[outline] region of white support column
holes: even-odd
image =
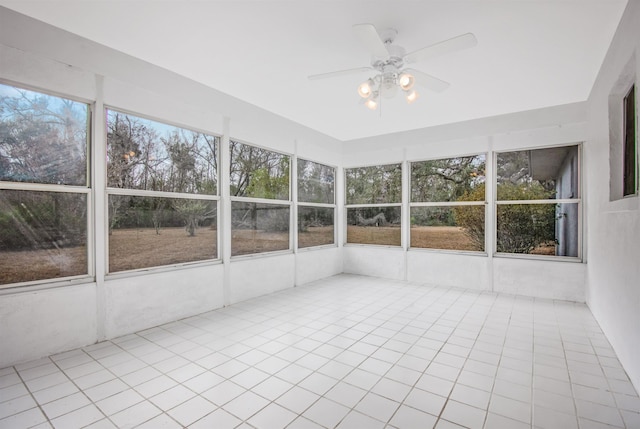
[[[220,245],[219,254],[223,263],[224,270],[223,279],[223,306],[231,305],[231,275],[230,271],[231,245],[231,211],[230,186],[230,118],[226,117],[223,120],[223,134],[220,145],[220,155],[219,159],[220,173],[219,179],[220,207],[221,212],[218,221],[218,225],[220,237],[219,241]]]
[[[347,221],[346,216],[346,212],[344,207],[346,202],[345,197],[345,182],[344,169],[341,165],[336,168],[335,177],[335,184],[334,186],[336,209],[334,221],[335,235],[336,244],[341,249],[346,241],[346,227]]]
[[[493,255],[495,250],[496,236],[496,215],[495,194],[496,180],[494,167],[495,163],[495,155],[493,151],[493,137],[488,136],[488,151],[486,155],[485,166],[485,199],[486,203],[485,218],[485,250],[488,256],[488,264],[489,284],[492,292],[494,289],[494,272]]]
[[[410,209],[409,205],[410,197],[410,177],[409,164],[407,160],[406,148],[403,148],[402,173],[402,182],[401,194],[402,198],[401,229],[401,242],[404,258],[403,280],[406,281],[408,278],[408,252],[410,245]]]
[[[93,107],[92,122],[91,172],[92,198],[91,206],[93,225],[89,240],[90,247],[94,249],[94,257],[88,259],[93,261],[93,266],[96,284],[96,305],[97,319],[96,336],[98,341],[106,340],[106,326],[105,275],[107,268],[107,239],[108,229],[107,222],[106,169],[107,149],[103,86],[104,88],[104,77],[96,74],[96,86],[95,103]]]
[[[291,198],[292,204],[290,214],[290,248],[293,249],[294,256],[296,260],[294,264],[294,287],[298,286],[297,266],[298,240],[298,205],[297,207],[298,197],[297,170],[298,154],[298,144],[297,140],[294,140],[294,152],[291,160],[290,177],[289,181],[290,185]]]

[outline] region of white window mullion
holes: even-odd
[[[118,195],[131,196],[146,197],[165,198],[184,199],[207,200],[217,200],[221,198],[217,195],[203,194],[194,194],[173,192],[169,192],[145,190],[132,189],[116,188],[107,188],[107,194],[112,195]]]
[[[0,182],[0,190],[9,190],[32,191],[54,192],[63,193],[81,193],[88,194],[92,191],[90,187],[82,186],[75,186],[51,184],[34,183],[16,182]]]

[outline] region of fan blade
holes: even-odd
[[[390,56],[386,47],[374,25],[370,24],[357,24],[353,26],[353,31],[355,35],[369,52],[376,57],[385,58]]]
[[[410,53],[404,56],[405,63],[414,63],[425,59],[470,47],[476,46],[477,40],[475,36],[471,33],[467,33],[429,46]]]
[[[447,89],[451,84],[447,82],[415,69],[405,69],[405,71],[413,75],[416,79],[416,83],[426,88],[436,92],[441,92]]]
[[[309,80],[316,80],[341,76],[346,75],[354,74],[372,70],[372,67],[358,67],[360,68],[355,68],[337,71],[319,74],[307,76]]]

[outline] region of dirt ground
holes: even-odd
[[[555,243],[551,242],[547,244],[540,245],[533,250],[532,249],[531,254],[542,255],[546,255],[555,256],[556,252]]]
[[[158,235],[154,228],[134,229],[115,229],[109,237],[109,272],[115,272],[139,268],[144,268],[217,258],[217,231],[207,228],[201,228],[197,229],[195,236],[189,236],[184,228],[162,228]]]
[[[299,232],[298,237],[298,247],[301,248],[330,244],[334,244],[334,230],[333,226],[324,226],[322,227],[310,227],[304,232]]]
[[[461,228],[457,227],[412,227],[410,231],[411,237],[411,247],[454,250],[477,250]],[[399,246],[401,243],[401,233],[400,228],[396,226],[388,227],[366,227],[349,225],[347,229],[348,242],[362,244],[393,245]]]
[[[64,249],[50,249],[30,251],[0,252],[0,284],[16,283],[44,279],[49,279],[87,274],[87,254],[85,245],[72,248]]]
[[[197,261],[217,258],[217,231],[207,228],[199,228],[193,237],[188,236],[184,228],[162,228],[157,235],[154,228],[134,229],[115,229],[109,237],[109,272],[117,272],[127,270]],[[0,284],[6,284],[87,274],[87,262],[86,247],[80,246],[74,248],[30,251],[0,252]],[[232,234],[232,255],[235,256],[268,251],[285,250],[289,248],[289,237],[287,232],[266,233],[247,230],[235,230]],[[333,243],[333,227],[311,227],[308,231],[300,234],[300,248]]]
[[[347,225],[347,243],[387,245],[396,246],[401,246],[401,228],[398,226],[372,227],[374,226],[367,227],[361,226]]]
[[[289,249],[289,236],[287,232],[267,232],[252,230],[232,230],[232,256],[237,256],[256,253]]]
[[[153,229],[116,229],[109,238],[109,271],[113,272],[217,258],[217,231],[207,228],[198,229],[195,236],[189,237],[184,228],[162,228],[158,236]],[[80,246],[74,248],[0,253],[0,284],[6,284],[87,274],[87,262],[86,247]],[[411,247],[456,250],[477,250],[460,227],[411,227]],[[232,255],[236,256],[268,251],[285,250],[289,248],[289,238],[286,232],[267,233],[248,230],[235,230],[232,234]],[[399,226],[377,227],[366,227],[349,225],[347,229],[348,243],[355,243],[399,246],[401,242],[401,231]],[[323,227],[311,227],[306,231],[299,234],[299,248],[333,243],[333,226]],[[555,255],[555,246],[551,244],[537,247],[531,254]]]
[[[432,227],[424,226],[412,227],[410,231],[411,243],[411,247],[422,248],[470,251],[484,250],[478,249],[465,233],[463,229],[459,227],[443,226]]]

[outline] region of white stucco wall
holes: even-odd
[[[413,283],[439,285],[453,287],[460,287],[479,290],[491,290],[491,259],[484,255],[473,255],[412,249],[407,252],[407,280]]]
[[[640,84],[640,0],[630,0],[599,74],[588,101],[588,135],[585,147],[585,168],[588,172],[586,186],[588,200],[587,213],[589,224],[587,239],[589,256],[588,273],[587,303],[615,350],[620,360],[636,389],[640,390],[640,198],[636,196],[618,200],[610,198],[610,180],[621,180],[621,173],[610,170],[609,113],[609,97],[625,67],[635,54],[635,75],[636,95]]]
[[[514,258],[493,258],[493,290],[497,292],[544,298],[581,302],[585,302],[585,284],[586,264],[575,262],[537,260]]]
[[[12,364],[26,361],[87,345],[95,342],[97,323],[96,300],[96,284],[82,284],[28,292],[19,292],[0,296],[0,367],[5,367]]]
[[[234,260],[230,267],[231,284],[230,299],[230,304],[236,303],[242,301],[262,295],[293,287],[295,279],[295,257],[292,253],[283,255],[274,255],[258,257],[249,257],[245,259],[238,260]]]
[[[217,264],[154,272],[149,274],[105,280],[105,332],[108,339],[145,329],[205,312],[223,306],[223,264]]]
[[[336,275],[343,272],[342,249],[336,246],[335,247],[319,248],[300,249],[296,255],[295,267],[295,282],[296,286],[306,284],[324,278]]]
[[[405,253],[401,248],[380,246],[356,245],[346,245],[343,249],[343,272],[351,274],[356,274],[398,280],[405,280]]]

